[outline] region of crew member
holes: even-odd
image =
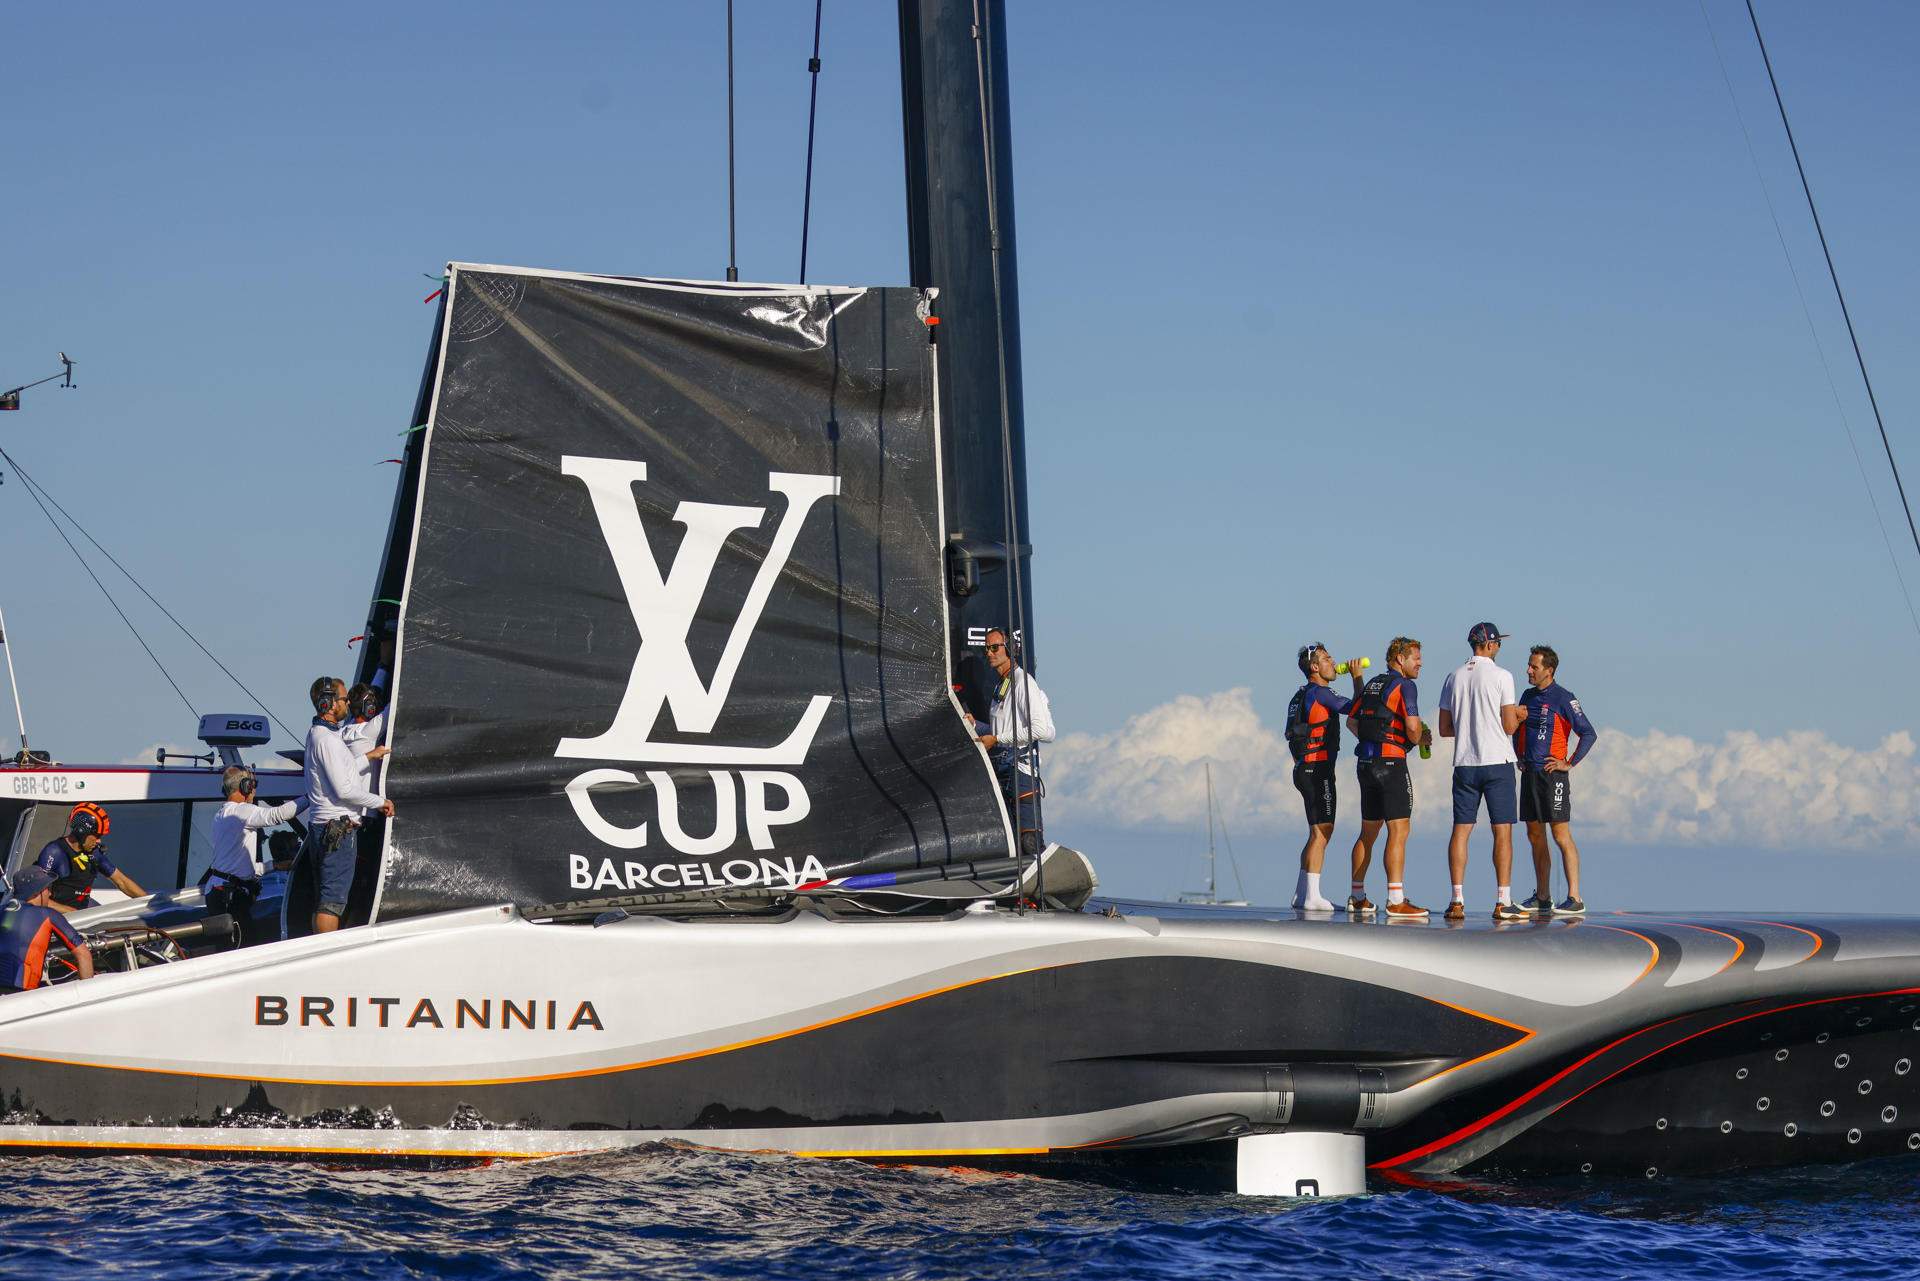
[[[48,872],[52,880],[52,906],[64,914],[93,907],[92,893],[95,877],[103,872],[119,890],[130,898],[143,897],[146,892],[108,857],[103,840],[110,832],[110,820],[105,808],[91,802],[80,802],[70,811],[67,835],[48,843],[39,853],[35,864]]]
[[[1534,898],[1523,905],[1528,911],[1571,916],[1585,915],[1586,909],[1580,889],[1579,853],[1570,832],[1570,773],[1593,747],[1598,735],[1575,696],[1557,681],[1558,656],[1553,647],[1538,645],[1531,647],[1527,669],[1529,688],[1521,694],[1520,705],[1525,719],[1514,740],[1521,767],[1519,818],[1525,823],[1531,847],[1537,886]],[[1552,903],[1550,887],[1551,855],[1547,841],[1548,828],[1560,851],[1569,896],[1557,906]],[[1578,745],[1568,757],[1569,737],[1578,735]]]
[[[1516,702],[1512,675],[1495,662],[1505,635],[1491,622],[1481,622],[1470,629],[1468,640],[1473,656],[1448,676],[1441,691],[1438,716],[1441,736],[1456,739],[1453,772],[1453,826],[1448,850],[1453,895],[1446,913],[1447,920],[1464,920],[1464,885],[1469,839],[1483,798],[1494,835],[1493,854],[1497,886],[1496,921],[1525,920],[1529,913],[1511,901],[1512,827],[1515,820],[1515,755],[1512,736],[1525,718]]]
[[[42,984],[48,949],[57,943],[66,947],[80,979],[91,978],[94,972],[91,952],[51,901],[54,881],[51,874],[37,865],[22,870],[14,879],[13,893],[0,908],[0,992],[16,992],[36,988]]]
[[[347,686],[337,678],[324,677],[314,680],[309,693],[316,713],[306,737],[304,762],[308,833],[300,855],[309,869],[319,871],[318,901],[312,923],[313,933],[338,930],[351,892],[356,861],[356,843],[353,838],[363,812],[373,809],[390,818],[395,811],[392,803],[363,785],[359,763],[341,733],[348,716]]]
[[[1314,643],[1299,648],[1296,662],[1308,681],[1295,693],[1288,706],[1285,733],[1294,762],[1292,779],[1303,800],[1309,832],[1300,856],[1300,868],[1293,905],[1296,910],[1333,911],[1335,905],[1324,897],[1321,888],[1324,853],[1335,826],[1337,803],[1335,765],[1340,743],[1339,720],[1351,712],[1353,701],[1329,689],[1337,667],[1325,645]],[[1373,907],[1359,890],[1348,902],[1349,913],[1372,913]],[[1347,663],[1355,698],[1361,694],[1359,659]]]
[[[367,793],[376,791],[375,783],[376,763],[389,754],[389,749],[380,743],[385,734],[385,691],[380,685],[356,684],[349,690],[348,699],[351,718],[341,729],[341,737],[356,759],[363,788]]]
[[[1020,852],[1029,857],[1038,853],[1042,831],[1041,792],[1038,771],[1038,744],[1054,742],[1056,732],[1047,696],[1025,669],[1016,665],[1007,629],[995,627],[986,632],[984,650],[998,682],[989,708],[992,733],[982,736],[980,742],[988,749],[1009,813],[1016,825]]]
[[[258,779],[251,768],[239,766],[226,768],[221,781],[226,800],[216,812],[211,824],[213,855],[209,871],[202,880],[208,912],[230,914],[239,930],[244,944],[258,941],[252,912],[259,893],[262,870],[257,855],[257,833],[291,819],[306,801],[300,797],[276,806],[263,806],[254,802]]]
[[[1372,909],[1364,890],[1374,842],[1384,824],[1387,834],[1384,860],[1388,883],[1387,919],[1424,921],[1429,912],[1407,899],[1404,889],[1405,858],[1414,795],[1406,757],[1409,746],[1431,744],[1431,729],[1419,719],[1416,681],[1424,661],[1420,641],[1402,635],[1391,642],[1386,652],[1387,671],[1373,677],[1361,690],[1347,722],[1358,740],[1355,753],[1361,803],[1362,827],[1352,851],[1352,887],[1348,911],[1363,914]]]

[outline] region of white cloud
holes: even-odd
[[[1706,742],[1652,730],[1638,736],[1602,727],[1599,744],[1573,775],[1576,830],[1619,843],[1867,850],[1920,847],[1920,763],[1911,734],[1897,731],[1869,750],[1846,747],[1811,729],[1768,738],[1743,730]],[[1253,710],[1250,690],[1242,687],[1202,697],[1186,695],[1133,717],[1115,734],[1065,734],[1046,758],[1050,826],[1177,828],[1189,832],[1206,821],[1203,762],[1212,762],[1215,789],[1224,815],[1234,832],[1300,833],[1304,824],[1283,738]],[[1448,826],[1450,746],[1440,740],[1430,761],[1413,760],[1417,830],[1440,831]],[[1358,822],[1358,793],[1345,758],[1340,766],[1342,831]]]

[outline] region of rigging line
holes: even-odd
[[[1004,516],[1013,622],[1020,636],[1022,667],[1025,671],[1026,619],[1024,613],[1024,590],[1012,448],[1001,256],[1001,238],[997,199],[997,159],[994,147],[991,82],[984,42],[992,37],[979,0],[973,0],[973,40],[976,58],[976,87],[980,105],[996,344]],[[1030,745],[1037,817],[1035,848],[1036,902],[1044,903],[1044,812],[1038,807],[1045,794],[1037,742]],[[1022,718],[1032,739],[1031,696],[1023,680],[1015,706],[1015,739]],[[1015,784],[1015,822],[1018,826],[1018,767],[1016,763]]]
[[[13,467],[32,492],[38,490],[69,523],[117,569],[224,674],[265,712],[284,733],[297,742],[303,738],[268,708],[266,702],[252,691],[128,570],[35,479],[26,472],[4,449],[0,449],[0,457]]]
[[[1217,819],[1223,841],[1228,849],[1230,862],[1235,877],[1237,892],[1240,899],[1245,900],[1247,896],[1231,840],[1224,818],[1224,811],[1222,810],[1217,814]]]
[[[1895,576],[1917,634],[1920,634],[1920,617],[1899,564],[1886,523],[1827,357],[1781,223],[1729,74],[1704,0],[1699,0],[1699,6],[1736,120],[1741,130],[1749,158],[1765,203],[1813,344],[1866,492]]]
[[[726,9],[727,120],[728,226],[729,253],[725,279],[730,282],[738,282],[736,218],[734,37],[734,0],[727,0]]]
[[[129,629],[137,641],[197,721],[200,717],[199,713],[107,588],[66,533],[40,496],[37,485],[0,449],[0,457],[5,457],[26,484],[28,492],[102,594]]]
[[[808,65],[811,80],[808,121],[803,204],[799,283],[805,285],[807,278],[807,263],[810,221],[811,184],[813,168],[819,75],[821,69],[820,46],[823,0],[816,0],[812,52]]]
[[[1916,549],[1920,553],[1920,528],[1916,525],[1862,353],[1805,170],[1757,19],[1752,0],[1746,0],[1746,7],[1767,74],[1826,263],[1889,464]]]

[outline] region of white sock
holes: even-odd
[[[1502,905],[1511,905],[1511,891],[1510,886],[1500,886],[1498,889],[1498,903]]]
[[[1405,902],[1403,883],[1390,883],[1388,885],[1388,904],[1397,905]]]
[[[1452,902],[1457,903],[1464,903],[1463,884],[1452,884]]]
[[[1321,899],[1321,873],[1303,872],[1306,899],[1310,902]]]

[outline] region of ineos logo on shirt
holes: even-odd
[[[802,764],[832,700],[829,694],[812,695],[787,737],[773,745],[702,742],[656,742],[651,736],[664,709],[681,735],[710,735],[723,710],[746,649],[812,508],[840,492],[840,479],[829,475],[769,472],[768,489],[786,496],[785,511],[732,626],[711,683],[701,681],[687,642],[692,625],[727,540],[739,530],[758,527],[766,508],[682,501],[673,518],[686,529],[669,570],[661,576],[632,488],[648,477],[645,462],[563,455],[561,472],[585,484],[640,637],[624,696],[608,729],[590,738],[562,738],[555,750],[556,757],[761,768],[710,769],[717,809],[715,830],[707,837],[691,837],[682,828],[674,779],[666,769],[644,771],[657,799],[659,828],[668,845],[685,855],[712,855],[733,847],[738,830],[734,809],[737,792],[744,793],[745,825],[754,850],[773,849],[772,828],[800,822],[810,811],[810,800],[798,776],[770,767]],[[565,788],[575,813],[590,834],[613,848],[638,849],[648,844],[648,823],[620,828],[596,810],[590,791],[600,785],[639,786],[640,778],[625,769],[600,768],[581,773]],[[610,859],[596,878],[584,870],[585,858],[575,858],[571,880],[576,888],[603,888],[609,880]],[[622,887],[633,879],[613,872],[610,882]]]

